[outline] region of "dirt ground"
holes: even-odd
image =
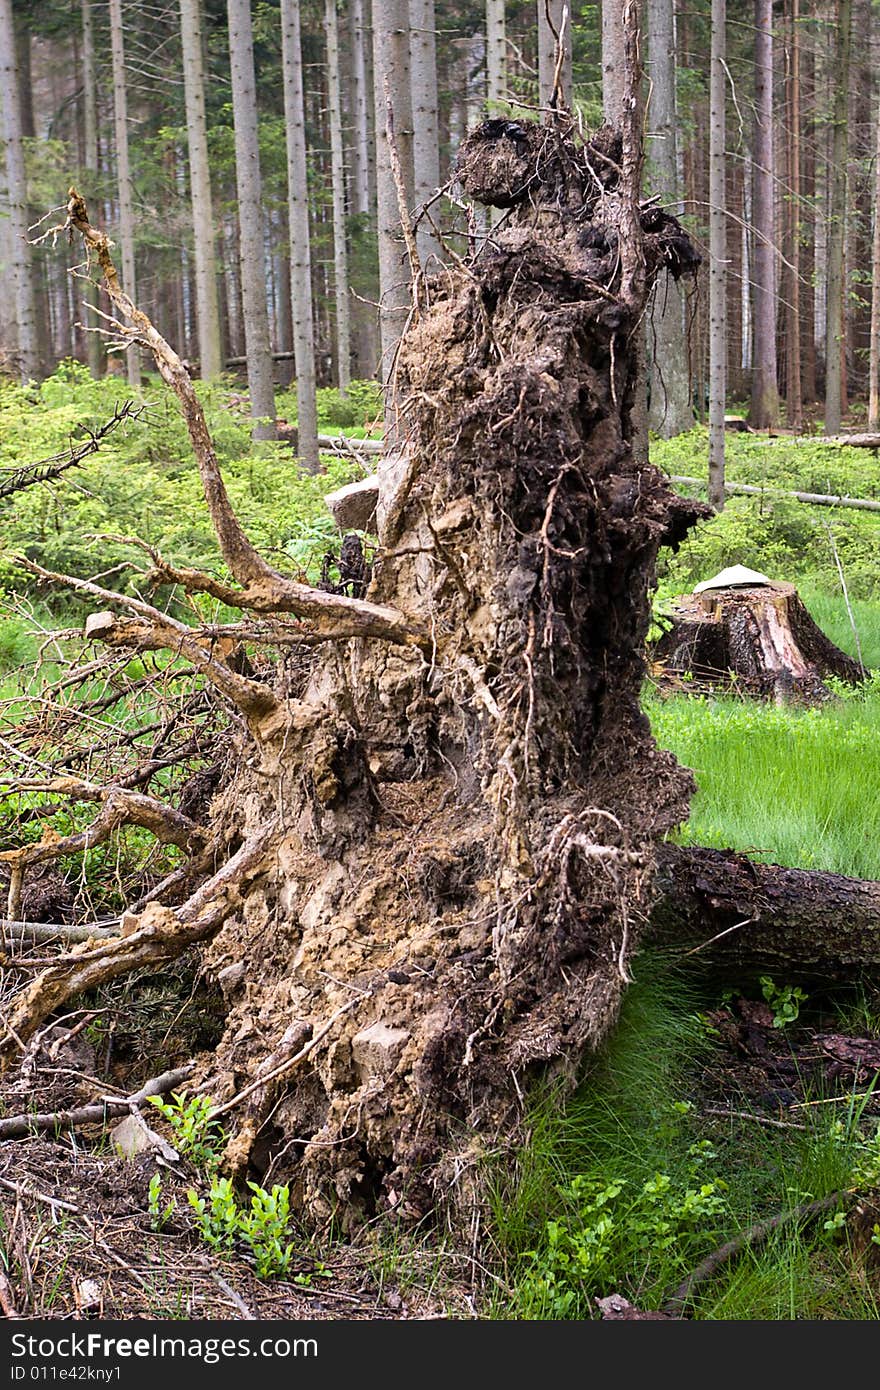
[[[251,1254],[243,1243],[228,1254],[212,1250],[199,1238],[187,1200],[187,1188],[203,1185],[186,1162],[164,1164],[154,1151],[127,1160],[118,1155],[107,1137],[111,1124],[5,1139],[0,1146],[0,1206],[4,1263],[0,1268],[0,1297],[6,1317],[61,1319],[237,1320],[466,1319],[485,1317],[493,1276],[466,1241],[433,1228],[395,1234],[386,1218],[364,1225],[352,1240],[342,1240],[331,1228],[316,1234],[293,1228],[294,1257],[285,1279],[258,1279]],[[880,1070],[880,1038],[843,1035],[821,1021],[776,1028],[772,1009],[761,1000],[738,996],[703,1017],[717,1041],[706,1066],[693,1078],[694,1107],[710,1123],[744,1119],[781,1128],[802,1126],[811,1105],[870,1091]],[[85,1068],[96,1063],[86,1044],[75,1040],[49,1058],[52,1036],[48,1034],[42,1056],[32,1057],[30,1080],[39,1084],[40,1108],[81,1103],[87,1088]],[[153,1229],[148,1210],[149,1179],[158,1170],[162,1177],[162,1208],[174,1197],[175,1211],[160,1231]],[[20,1078],[9,1077],[3,1096],[4,1117],[27,1108]],[[174,1138],[168,1126],[149,1109],[146,1119],[169,1140]],[[880,1116],[880,1096],[870,1095],[864,1113]]]

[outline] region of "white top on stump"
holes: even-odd
[[[770,586],[773,582],[767,576],[741,565],[736,565],[724,569],[711,579],[702,582],[694,586],[692,593],[696,594],[709,590],[733,588],[737,587]]]

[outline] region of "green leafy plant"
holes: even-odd
[[[289,1187],[275,1184],[269,1192],[253,1182],[248,1182],[252,1194],[249,1210],[242,1212],[239,1219],[241,1233],[253,1253],[258,1278],[282,1277],[288,1271],[294,1246],[286,1240],[290,1224],[290,1208]]]
[[[172,1197],[162,1208],[161,1197],[162,1181],[160,1173],[156,1172],[151,1177],[148,1192],[148,1209],[151,1227],[154,1231],[159,1232],[167,1225],[176,1208],[176,1200]]]
[[[763,997],[773,1011],[773,1026],[780,1029],[797,1020],[801,1006],[808,998],[807,994],[798,987],[789,985],[779,986],[768,976],[760,976]]]
[[[636,1249],[644,1267],[659,1259],[669,1268],[683,1265],[687,1238],[715,1221],[724,1210],[726,1184],[719,1178],[693,1184],[677,1181],[667,1173],[657,1173],[637,1187],[624,1178],[605,1183],[595,1176],[579,1175],[558,1191],[571,1210],[568,1218],[547,1221],[543,1249],[527,1252],[532,1264],[524,1282],[524,1294],[534,1313],[555,1318],[568,1318],[614,1282],[620,1248]],[[706,1141],[691,1146],[691,1178],[696,1174],[698,1166],[715,1154]]]
[[[265,1279],[284,1276],[288,1272],[293,1254],[293,1243],[287,1240],[291,1222],[289,1186],[275,1184],[270,1191],[253,1182],[247,1183],[251,1191],[250,1205],[242,1207],[228,1178],[214,1178],[206,1195],[202,1195],[194,1189],[188,1189],[187,1198],[195,1216],[196,1228],[202,1240],[216,1250],[231,1249],[238,1239],[251,1251],[258,1277]]]
[[[215,1179],[211,1184],[207,1196],[202,1196],[194,1189],[188,1189],[187,1199],[194,1212],[198,1231],[203,1241],[214,1249],[231,1248],[240,1229],[240,1215],[231,1180],[225,1178]]]
[[[214,1102],[210,1097],[197,1095],[187,1100],[186,1093],[173,1092],[170,1103],[157,1096],[149,1096],[149,1100],[169,1122],[174,1133],[176,1146],[184,1156],[197,1168],[209,1173],[216,1169],[220,1159],[222,1146],[225,1141],[225,1132],[216,1120],[210,1118]]]

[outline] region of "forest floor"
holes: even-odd
[[[461,1319],[554,1316],[550,1308],[525,1310],[503,1250],[495,1262],[435,1228],[401,1234],[378,1222],[348,1242],[328,1231],[323,1237],[289,1232],[295,1250],[284,1278],[259,1278],[244,1241],[229,1250],[212,1250],[199,1233],[186,1192],[206,1190],[205,1179],[189,1163],[158,1164],[155,1151],[129,1159],[119,1156],[107,1136],[113,1124],[7,1140],[0,1150],[0,1201],[7,1296],[19,1318],[193,1320]],[[880,1069],[880,1009],[850,1017],[851,1031],[841,1031],[841,1013],[818,1004],[798,1019],[804,993],[775,985],[766,1000],[726,991],[717,1007],[693,1014],[689,996],[686,1019],[704,1035],[679,1080],[690,1136],[703,1136],[689,1147],[717,1160],[756,1164],[755,1190],[769,1182],[767,1149],[752,1151],[753,1137],[788,1145],[807,1136],[844,1134],[856,1116],[859,1126],[878,1122],[880,1095],[873,1092]],[[849,1205],[843,1192],[825,1224],[834,1236],[845,1235],[845,1249],[820,1230],[828,1259],[843,1267],[867,1304],[880,1303],[880,1204],[869,1196],[849,1211],[845,1233],[833,1212]],[[75,1071],[61,1049],[54,1074],[40,1079],[40,1106],[68,1104]],[[637,1297],[638,1275],[622,1289],[609,1267],[607,1285],[591,1286],[590,1302],[615,1294]],[[825,1278],[827,1306],[814,1317],[840,1317],[840,1269]],[[721,1243],[710,1220],[691,1257],[694,1267]],[[159,1213],[150,1214],[150,1178],[157,1171],[163,1176]],[[644,1097],[645,1149],[649,1156],[651,1105]],[[3,1096],[6,1115],[21,1107],[21,1094]],[[713,1289],[709,1307],[690,1309],[687,1315],[712,1317]],[[723,1226],[725,1240],[737,1233],[729,1213]],[[173,1141],[174,1132],[148,1114],[147,1119]],[[815,1183],[800,1198],[824,1196]],[[657,1295],[646,1297],[646,1307],[658,1306]],[[162,1214],[173,1200],[175,1209],[163,1222]]]

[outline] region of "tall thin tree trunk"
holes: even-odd
[[[94,35],[93,0],[81,0],[83,107],[83,166],[89,173],[89,181],[84,191],[87,198],[93,197],[97,187],[98,159],[97,79]],[[88,366],[93,378],[102,375],[104,368],[104,357],[100,334],[96,331],[86,331],[85,340]],[[75,281],[77,288],[83,286],[83,298],[88,309],[82,318],[88,330],[97,330],[99,320],[93,310],[98,306],[98,288],[94,282]]]
[[[729,220],[727,244],[727,369],[726,390],[733,399],[742,399],[747,393],[744,365],[744,333],[747,323],[744,312],[748,305],[748,294],[744,292],[743,278],[745,274],[744,243],[747,239],[743,225],[745,221],[744,192],[744,168],[742,160],[730,160],[727,165],[725,185]]]
[[[837,43],[834,84],[832,152],[829,171],[830,183],[827,271],[827,292],[825,354],[826,358],[825,411],[825,432],[831,436],[840,432],[842,413],[842,356],[844,325],[843,303],[848,137],[848,86],[850,65],[852,0],[837,0]]]
[[[283,81],[287,163],[291,290],[298,418],[298,454],[305,468],[313,472],[319,469],[317,433],[315,338],[314,328],[305,123],[299,0],[282,0],[281,9]]]
[[[724,420],[726,397],[726,294],[727,260],[725,155],[726,137],[725,101],[726,91],[726,0],[712,0],[711,23],[709,163],[709,243],[710,255],[709,278],[709,501],[718,511],[724,507],[725,449]]]
[[[801,163],[801,182],[803,199],[801,209],[802,231],[800,297],[800,330],[801,392],[802,404],[814,404],[817,398],[817,384],[815,291],[814,280],[816,248],[816,215],[815,202],[816,186],[815,155],[815,58],[810,46],[805,46],[801,55],[801,72],[803,153]]]
[[[602,11],[603,110],[605,121],[620,131],[626,123],[627,57],[624,37],[628,0],[604,0]],[[635,329],[635,351],[637,367],[631,416],[633,454],[641,462],[647,464],[649,451],[647,373],[648,352],[646,324],[644,317]],[[662,388],[658,384],[658,395],[662,396]],[[657,293],[664,293],[662,285]]]
[[[413,126],[413,163],[415,204],[417,208],[428,202],[436,192],[440,183],[437,70],[435,32],[436,25],[434,0],[410,0],[410,17],[412,26],[410,52]],[[417,227],[416,237],[421,265],[428,268],[432,258],[440,259],[441,249],[430,222],[423,217]],[[436,221],[437,211],[435,206],[432,211]]]
[[[497,114],[500,107],[507,99],[506,47],[506,17],[504,0],[486,0],[486,50],[487,72],[486,97],[489,114]]]
[[[119,220],[120,253],[123,287],[130,298],[137,303],[137,290],[135,266],[135,227],[133,201],[133,184],[130,164],[122,0],[109,0],[114,116],[114,134],[116,150]],[[127,350],[127,373],[129,384],[140,386],[140,357],[137,349],[132,347]]]
[[[558,43],[561,38],[563,50],[558,82],[558,96],[561,104],[569,108],[572,100],[572,9],[571,0],[536,0],[538,40],[539,104],[546,107],[550,105],[554,94],[554,81],[556,73]],[[620,42],[622,52],[623,34],[621,29]],[[565,11],[565,20],[563,28],[563,11]]]
[[[877,105],[876,128],[875,186],[872,263],[871,327],[870,341],[868,429],[876,431],[880,428],[880,104]]]
[[[779,411],[776,350],[775,209],[773,131],[773,55],[772,0],[755,0],[755,102],[753,211],[754,240],[752,294],[754,327],[752,393],[749,418],[753,428],[766,429],[778,424]]]
[[[180,14],[187,131],[194,239],[195,274],[200,373],[203,379],[214,379],[222,370],[215,246],[215,234],[207,138],[202,28],[200,0],[180,0]]]
[[[410,72],[409,10],[406,0],[373,0],[373,66],[377,159],[377,224],[379,248],[381,365],[380,374],[383,385],[390,385],[398,343],[405,324],[410,302],[410,272],[401,235],[401,221],[387,130],[387,107],[389,103],[393,114],[394,134],[404,185],[404,199],[409,209],[413,204],[412,106]],[[386,420],[392,424],[393,402],[386,400]]]
[[[682,291],[670,275],[661,274],[656,287],[648,335],[648,345],[651,379],[649,425],[664,438],[669,438],[693,426]],[[648,146],[651,191],[660,194],[663,205],[677,213],[679,196],[677,167],[675,93],[675,40],[673,0],[647,0],[647,32],[650,86],[648,120],[652,138]]]
[[[366,67],[366,58],[368,39],[365,22],[365,0],[351,0],[348,10],[350,29],[352,88],[352,174],[351,181],[352,211],[356,214],[367,214],[370,209],[369,182],[369,130],[368,111],[370,106]]]
[[[258,119],[250,0],[227,0],[231,67],[242,294],[248,382],[252,417],[260,422],[254,428],[254,439],[276,438],[273,372],[266,288],[265,250],[258,135]]]
[[[623,29],[621,23],[621,0],[608,0],[602,6],[601,50],[602,54],[602,100],[604,120],[619,129],[623,119],[623,101],[625,66],[625,50]],[[544,0],[538,0],[540,10]]]
[[[23,147],[18,68],[12,6],[12,0],[0,0],[0,99],[6,148],[6,191],[17,331],[17,355],[19,374],[23,382],[40,375],[40,364],[28,230],[27,189]]]
[[[338,21],[335,0],[325,0],[325,27],[327,46],[328,105],[331,151],[335,300],[336,313],[337,379],[339,390],[346,393],[351,379],[351,322],[346,231],[346,195],[342,127]]]
[[[786,421],[789,428],[800,434],[802,427],[801,365],[800,358],[800,280],[801,212],[801,157],[800,134],[801,117],[799,0],[789,0],[788,134],[787,204],[787,268],[785,306],[786,382]]]

